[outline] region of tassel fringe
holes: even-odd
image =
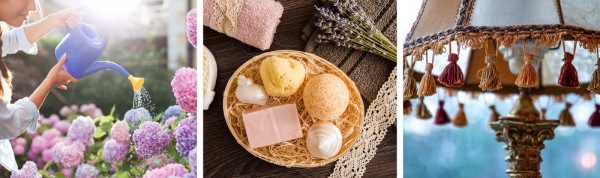
[[[563,60],[564,64],[561,68],[561,70],[558,81],[559,85],[564,86],[562,87],[577,88],[579,87],[578,74],[576,69],[572,63],[574,56],[574,55],[568,52],[565,52]]]
[[[419,102],[417,106],[416,111],[415,117],[419,119],[430,119],[432,116],[431,112],[429,110],[425,104],[424,105],[424,101],[423,103],[424,97],[420,96],[422,97],[419,97]]]
[[[463,103],[459,103],[459,109],[457,113],[455,115],[452,121],[455,126],[460,127],[464,127],[468,125],[468,120],[467,122],[466,116],[464,110],[464,105]]]
[[[574,123],[573,117],[569,110],[570,109],[572,105],[570,103],[566,103],[566,107],[560,112],[559,117],[560,125],[563,126],[573,127],[576,126],[575,121]]]
[[[538,77],[534,67],[533,68],[532,62],[534,59],[534,55],[528,54],[526,54],[524,58],[525,62],[526,63],[522,66],[520,71],[515,82],[516,85],[523,88],[530,88],[538,86]]]
[[[485,67],[481,69],[477,72],[477,75],[480,80],[480,82],[479,87],[484,91],[493,91],[501,89],[502,87],[501,81],[498,68],[496,65],[496,56],[494,55],[486,55],[485,59],[486,67]]]
[[[431,63],[427,63],[426,66],[426,72],[422,78],[420,82],[420,85],[418,89],[418,95],[421,96],[429,96],[433,95],[437,93],[436,88],[435,80],[431,73],[432,67],[433,69],[433,64]]]
[[[447,124],[451,122],[448,115],[447,114],[443,107],[444,105],[444,101],[439,101],[439,106],[436,112],[434,123],[434,124],[438,125],[442,125]]]
[[[460,67],[457,63],[458,59],[458,55],[454,53],[451,53],[448,57],[448,61],[451,61],[450,62],[444,69],[438,78],[438,81],[444,85],[448,87],[459,87],[463,85],[464,83],[464,76]]]

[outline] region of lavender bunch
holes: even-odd
[[[322,7],[317,7],[318,13],[318,18],[315,24],[324,33],[317,36],[317,43],[333,42],[340,46],[357,49],[378,55],[386,58],[395,62],[397,57],[397,47],[386,37],[382,34],[380,30],[376,28],[372,19],[368,17],[362,7],[357,4],[356,0],[328,0],[327,4]]]

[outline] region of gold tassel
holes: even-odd
[[[419,98],[419,102],[417,106],[416,111],[415,117],[419,119],[428,119],[432,117],[432,115],[428,108],[427,107],[423,102],[424,98],[425,97],[421,96]]]
[[[479,87],[484,91],[493,91],[501,89],[502,87],[501,81],[498,68],[496,65],[496,56],[494,55],[486,55],[485,60],[485,62],[487,66],[481,69],[477,72],[477,76],[480,80],[480,82]]]
[[[566,107],[560,112],[559,117],[560,125],[563,126],[573,127],[576,125],[573,119],[573,117],[569,110],[570,109],[572,105],[570,103],[566,103]]]
[[[463,103],[459,103],[459,108],[458,112],[457,112],[452,120],[453,124],[458,127],[464,127],[468,125],[468,121],[466,120],[466,116],[464,110],[464,105]]]
[[[534,67],[533,68],[532,62],[534,59],[534,55],[530,54],[526,54],[524,58],[525,62],[526,63],[522,66],[520,71],[515,82],[516,85],[523,88],[530,88],[538,86],[538,77]]]
[[[408,75],[404,80],[404,91],[403,96],[404,100],[408,100],[417,98],[417,90],[416,81],[414,77],[412,75],[412,69],[408,69]]]
[[[427,63],[426,66],[426,72],[422,78],[421,77],[420,85],[418,89],[418,95],[421,96],[429,96],[433,95],[437,93],[436,89],[436,85],[435,80],[432,74],[431,73],[433,66],[433,64],[431,63]]]
[[[600,58],[598,58],[597,61],[596,68],[593,73],[589,84],[587,89],[593,93],[596,94],[600,94],[600,72],[598,71],[600,67],[598,64],[600,63]]]

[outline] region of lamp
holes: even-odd
[[[437,57],[424,60],[430,56],[437,55],[442,58],[448,56],[453,49],[462,48],[463,54],[459,56],[458,64],[465,78],[453,77],[457,82],[464,82],[464,84],[451,86],[463,91],[480,91],[480,78],[488,79],[477,72],[493,63],[496,71],[488,70],[494,73],[486,76],[501,80],[502,88],[485,88],[499,94],[519,93],[519,97],[508,115],[490,123],[492,129],[496,131],[496,140],[506,143],[508,168],[507,173],[509,177],[541,177],[539,170],[544,140],[554,139],[554,130],[559,124],[558,120],[542,119],[529,94],[555,94],[596,92],[594,84],[590,90],[586,90],[588,83],[598,83],[597,78],[591,78],[598,57],[581,51],[597,52],[600,41],[600,12],[596,12],[600,3],[593,0],[562,1],[558,0],[533,0],[529,1],[511,0],[424,0],[419,14],[404,43],[403,60],[410,70],[405,77],[410,78],[413,72],[418,81],[424,71],[425,61],[434,62],[432,75],[440,76],[440,71],[448,62]],[[531,62],[524,62],[525,53],[533,54]],[[453,66],[451,76],[459,73],[457,68]],[[487,55],[495,56],[495,60],[487,59]],[[531,63],[533,67],[523,65]],[[563,65],[563,57],[566,61]]]

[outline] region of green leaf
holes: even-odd
[[[115,109],[115,105],[113,105],[113,107],[111,109],[109,116],[113,116],[114,114]]]
[[[106,132],[101,129],[103,128],[96,128],[96,130],[93,136],[96,140],[97,139],[104,137],[107,133]]]
[[[49,167],[53,164],[53,160],[48,161],[50,162],[46,162],[48,163],[44,166],[43,171],[47,171]]]
[[[178,160],[179,156],[180,158],[181,156],[177,150],[176,147],[176,141],[172,140],[174,141],[169,142],[169,144],[166,150],[166,155],[175,160]]]
[[[56,171],[55,173],[55,177],[60,178],[62,178],[67,177],[60,171]]]

